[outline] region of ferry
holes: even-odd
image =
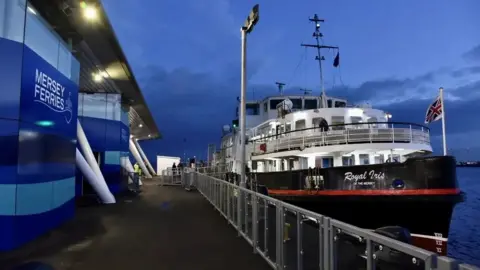
[[[268,195],[293,204],[362,228],[374,230],[388,226],[393,226],[407,229],[414,245],[445,255],[451,217],[455,205],[463,200],[463,194],[459,188],[456,176],[456,162],[453,156],[432,156],[429,128],[420,124],[391,121],[392,115],[369,104],[350,104],[346,99],[326,95],[322,80],[321,95],[315,96],[306,92],[302,95],[284,95],[282,88],[285,84],[277,83],[281,93],[258,100],[251,100],[246,102],[246,161],[249,173],[248,178],[257,186],[266,188]],[[233,120],[233,124],[224,126],[220,150],[215,162],[225,164],[228,172],[239,175],[242,168],[240,134],[238,118]],[[315,33],[316,45],[303,45],[318,49],[317,59],[320,64],[320,73],[322,79],[322,61],[321,49],[338,50],[338,47],[321,45],[320,20],[317,15],[309,21],[315,22]],[[333,65],[338,65],[338,52]]]

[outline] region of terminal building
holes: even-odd
[[[74,216],[78,200],[86,196],[95,196],[103,203],[115,203],[117,196],[127,189],[128,183],[133,181],[133,170],[129,155],[133,155],[147,177],[151,177],[155,172],[139,145],[138,140],[157,139],[161,136],[100,1],[46,0],[0,0],[0,78],[1,86],[0,111],[0,251],[12,250],[57,227]]]

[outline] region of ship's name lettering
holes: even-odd
[[[355,174],[351,172],[346,172],[345,175],[345,180],[348,181],[368,180],[382,180],[385,178],[385,174],[382,172],[377,172],[374,170],[369,170],[371,171],[366,171],[360,174]]]

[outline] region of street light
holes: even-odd
[[[244,24],[241,28],[241,83],[240,118],[240,133],[241,153],[240,186],[245,188],[246,184],[245,170],[246,162],[246,100],[246,37],[248,33],[252,32],[254,26],[258,23],[259,19],[259,6],[257,3],[252,9]]]
[[[80,1],[80,6],[83,10],[83,16],[89,21],[93,21],[97,19],[98,17],[98,12],[95,6],[89,5],[84,1],[82,1],[81,3]]]

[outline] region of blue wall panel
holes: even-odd
[[[103,152],[106,150],[105,145],[105,140],[106,126],[105,122],[109,120],[89,117],[79,117],[82,127],[85,133],[89,143],[93,151],[99,152]]]
[[[1,61],[0,66],[0,78],[2,94],[0,101],[0,118],[9,119],[19,119],[20,92],[23,50],[23,44],[18,42],[13,41],[2,38],[0,38],[0,57]]]
[[[8,97],[0,102],[0,117],[17,119],[12,121],[0,120],[0,146],[2,150],[0,157],[0,171],[3,175],[0,179],[0,250],[9,250],[35,238],[72,217],[74,213],[75,178],[75,156],[78,86],[49,64],[29,48],[21,44],[0,39],[0,71],[4,93]],[[16,62],[15,57],[20,61],[21,65]],[[12,46],[5,45],[10,42]]]
[[[102,153],[100,163],[100,168],[104,176],[106,182],[111,192],[115,194],[119,192],[124,188],[122,174],[122,169],[120,161],[121,153],[128,151],[129,130],[127,126],[119,121],[95,118],[91,117],[79,117],[83,128],[93,151]],[[77,180],[77,194],[79,194],[81,187],[81,181]],[[81,179],[81,175],[78,175],[78,179]]]
[[[123,124],[119,121],[115,121],[107,120],[106,123],[106,135],[105,133],[106,141],[105,145],[107,152],[108,150],[113,151],[117,151],[121,150],[121,132],[120,125]]]

